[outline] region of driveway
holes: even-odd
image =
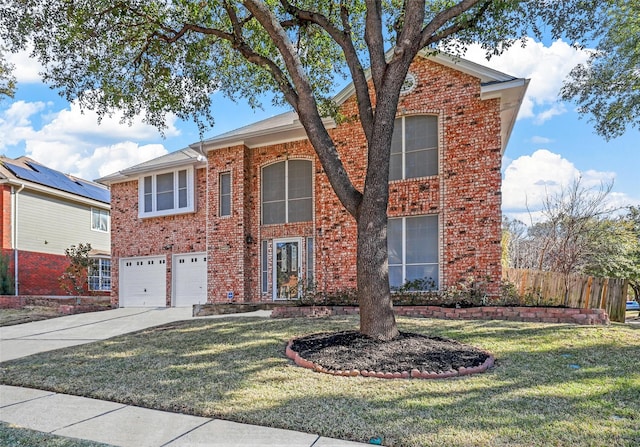
[[[11,326],[0,327],[0,362],[70,346],[85,344],[144,329],[164,324],[193,318],[191,308],[119,308],[112,310],[79,314]],[[257,311],[249,313],[203,317],[196,318],[219,318],[233,316],[261,316],[266,317],[270,316],[270,311]]]

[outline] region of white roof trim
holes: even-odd
[[[171,160],[163,162],[153,163],[153,159],[140,164],[106,176],[96,180],[96,182],[107,185],[134,180],[140,177],[141,174],[170,170],[186,166],[193,166],[197,169],[206,165],[207,161],[203,154],[199,154],[195,157],[188,156],[175,160]],[[170,153],[157,158],[158,160],[176,153]],[[193,147],[199,147],[197,144]]]
[[[279,121],[285,115],[292,112],[287,113],[263,120],[257,122],[252,125],[246,126],[246,132],[238,133],[234,131],[214,137],[203,142],[203,148],[207,151],[241,145],[251,148],[284,143],[294,141],[306,140],[308,138],[301,122],[297,119],[297,115],[292,114],[293,119],[286,124],[275,125],[274,127],[264,127],[270,120]],[[336,122],[331,118],[323,118],[323,123],[326,129],[332,129],[337,126]],[[193,148],[199,147],[200,142],[189,146]],[[252,128],[257,128],[257,130],[252,130]]]

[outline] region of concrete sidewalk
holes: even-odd
[[[148,447],[224,446],[229,447],[249,446],[352,447],[368,445],[322,437],[314,434],[236,423],[227,421],[153,410],[116,403],[34,389],[0,385],[0,421],[26,428],[58,435],[101,442],[115,446]],[[113,310],[75,315],[13,326],[0,327],[0,362],[55,349],[93,342],[159,325],[193,318],[189,308],[169,308],[163,309],[124,308]],[[270,312],[259,311],[250,313],[204,317],[211,318],[257,316],[269,316]]]

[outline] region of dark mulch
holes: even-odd
[[[295,339],[290,347],[303,358],[330,370],[360,370],[390,372],[400,372],[413,370],[440,372],[481,365],[490,355],[485,351],[453,340],[441,337],[431,337],[419,334],[401,332],[398,338],[386,342],[373,339],[355,331],[314,334]]]

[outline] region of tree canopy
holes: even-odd
[[[12,98],[15,92],[16,84],[16,80],[12,73],[13,67],[9,62],[7,62],[0,48],[0,101],[4,98],[8,97]]]
[[[387,216],[390,147],[400,90],[412,61],[421,50],[461,53],[469,43],[478,42],[491,54],[497,54],[531,33],[540,37],[543,31],[553,38],[563,37],[576,42],[593,32],[601,1],[593,0],[332,0],[324,1],[298,0],[5,0],[0,6],[0,37],[10,43],[12,51],[33,43],[33,52],[45,68],[45,80],[70,100],[78,99],[81,105],[105,114],[120,109],[128,119],[143,114],[148,122],[162,128],[167,114],[212,124],[211,96],[215,91],[257,107],[261,94],[273,94],[276,102],[289,104],[296,112],[338,198],[357,223],[357,276],[361,331],[376,338],[391,339],[398,334],[392,310],[388,277]],[[340,76],[353,82],[358,108],[358,118],[367,142],[367,170],[363,189],[355,188],[321,119],[336,108],[330,99]]]
[[[603,3],[607,5],[597,26],[600,31],[598,44],[587,62],[574,68],[566,81],[561,93],[562,99],[575,101],[578,105],[581,113],[590,116],[589,120],[593,122],[597,133],[608,139],[622,135],[628,127],[640,128],[640,38],[640,3],[636,0],[609,0]]]

